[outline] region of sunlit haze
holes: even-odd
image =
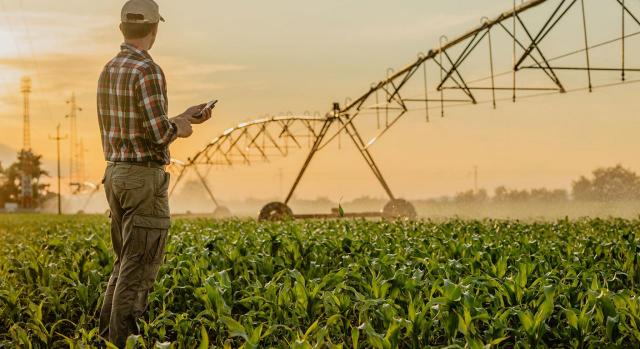
[[[493,17],[513,4],[509,0],[461,1],[337,1],[254,1],[215,2],[204,0],[177,1],[159,0],[161,12],[167,21],[161,24],[155,46],[150,53],[167,74],[171,117],[181,113],[186,107],[219,98],[212,122],[195,128],[194,137],[176,142],[171,148],[173,158],[186,160],[224,130],[241,122],[279,113],[329,112],[333,101],[342,103],[367,91],[372,82],[384,78],[388,67],[402,68],[419,54],[437,46],[440,35],[453,37],[479,24],[481,16]],[[619,164],[640,171],[640,114],[638,110],[639,83],[523,100],[516,102],[500,101],[495,111],[487,104],[450,109],[442,119],[436,109],[430,123],[425,122],[424,112],[412,112],[370,149],[396,195],[412,199],[450,195],[474,187],[473,168],[477,165],[479,186],[490,190],[501,185],[514,188],[550,187],[568,189],[572,181],[598,167]],[[97,79],[104,64],[118,53],[122,38],[118,29],[121,1],[51,0],[0,0],[0,115],[3,130],[0,142],[0,159],[3,165],[13,160],[16,151],[22,147],[22,98],[20,94],[20,77],[29,75],[33,81],[31,128],[33,150],[44,156],[45,169],[55,176],[55,143],[49,139],[61,123],[64,135],[69,133],[67,100],[74,92],[83,111],[78,114],[79,137],[84,141],[88,181],[100,182],[105,165],[101,147],[95,106]],[[324,149],[312,164],[296,195],[304,198],[327,197],[334,201],[367,195],[384,198],[384,192],[347,138]],[[303,149],[286,158],[274,159],[268,164],[213,169],[208,180],[220,198],[229,199],[281,197],[292,182],[307,152]],[[629,40],[629,65],[638,68],[638,37]],[[68,175],[68,143],[63,143],[63,177]],[[640,28],[629,22],[630,32]],[[573,83],[585,85],[582,76]],[[628,80],[640,77],[629,72]]]

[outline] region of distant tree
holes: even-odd
[[[374,198],[368,195],[366,196],[358,197],[349,202],[344,202],[345,206],[356,207],[359,209],[372,209],[378,207],[383,207],[387,200],[379,198]]]
[[[37,206],[41,205],[46,198],[48,185],[40,183],[40,179],[44,176],[48,176],[47,172],[42,170],[41,155],[37,155],[30,151],[21,150],[17,156],[17,161],[1,172],[4,177],[3,183],[0,184],[0,202],[22,202],[22,176],[26,175],[31,177],[32,195],[31,201]]]
[[[507,201],[508,197],[508,189],[504,186],[495,187],[493,200],[496,202],[500,202]]]
[[[321,205],[328,206],[330,207],[335,205],[337,203],[335,203],[327,197],[325,196],[320,196],[314,199],[307,199],[297,198],[292,200],[292,203],[303,205]]]
[[[577,200],[617,201],[622,200],[636,200],[640,199],[640,177],[634,172],[625,168],[620,164],[613,167],[605,168],[599,168],[593,171],[593,178],[589,179],[583,176],[573,183],[573,197]]]
[[[573,182],[572,187],[572,195],[575,200],[584,201],[595,200],[592,182],[584,176],[581,176],[578,180]]]
[[[454,198],[444,195],[445,196],[434,197],[436,198],[431,198],[416,200],[414,201],[415,203],[420,205],[425,204],[429,205],[438,204],[448,204],[453,202]]]
[[[529,201],[544,202],[555,202],[568,200],[568,191],[561,189],[556,189],[552,190],[545,188],[538,188],[530,190],[526,190],[508,189],[503,186],[495,188],[495,194],[493,198],[494,202],[525,202]]]
[[[530,200],[534,201],[549,202],[554,202],[563,201],[567,201],[569,196],[567,191],[562,189],[558,189],[550,190],[546,188],[540,188],[538,189],[532,189],[530,193]]]
[[[464,192],[457,193],[454,198],[454,202],[459,203],[479,203],[488,201],[488,195],[486,189],[481,189],[477,191],[477,192],[473,190],[469,190]]]
[[[526,201],[530,199],[530,195],[528,191],[524,190],[511,189],[511,190],[503,186],[501,186],[496,188],[494,192],[494,196],[493,200],[496,202],[517,202]]]
[[[372,197],[368,195],[364,195],[366,196],[362,196],[354,199],[349,203],[356,204],[370,204],[372,203],[377,204],[384,201],[384,200],[377,198],[372,198]]]
[[[522,202],[527,201],[530,199],[530,195],[528,191],[526,190],[520,190],[514,189],[509,191],[509,193],[508,197],[511,201],[518,202]]]

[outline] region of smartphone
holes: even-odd
[[[202,112],[208,109],[213,109],[217,103],[219,101],[217,100],[213,100],[209,102],[208,102],[204,108],[198,114],[194,115],[195,118],[199,118],[202,117]]]

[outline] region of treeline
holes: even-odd
[[[490,201],[495,202],[526,202],[530,201],[545,202],[552,202],[565,201],[569,200],[569,194],[567,190],[561,189],[556,189],[552,190],[545,188],[527,190],[509,189],[503,186],[501,186],[495,189],[493,196],[490,196],[484,188],[476,192],[472,190],[458,193],[452,198],[441,198],[441,201],[452,201],[458,203],[463,203],[486,202]]]
[[[491,197],[485,189],[476,191],[472,190],[458,193],[453,197],[447,197],[431,200],[437,202],[471,203],[492,202],[559,202],[572,200],[579,201],[631,201],[640,200],[640,176],[634,172],[618,165],[613,167],[599,168],[593,171],[590,178],[583,176],[573,182],[571,192],[563,189],[553,189],[541,188],[528,190],[510,189],[503,186],[497,187]]]
[[[577,200],[600,201],[615,201],[636,200],[640,200],[640,178],[635,172],[618,165],[610,168],[601,168],[594,171],[591,178],[582,177],[573,183],[573,198]]]
[[[29,207],[38,207],[45,201],[55,195],[48,191],[49,184],[41,183],[42,177],[48,177],[48,173],[42,169],[42,156],[34,153],[30,150],[20,150],[17,155],[17,160],[11,165],[4,167],[0,163],[0,209],[5,207],[5,203],[14,203],[22,205],[27,203]],[[27,197],[23,197],[23,185],[31,186],[30,190],[24,191],[32,193]]]

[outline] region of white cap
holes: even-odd
[[[121,12],[121,21],[124,23],[157,23],[161,21],[164,22],[164,18],[159,14],[159,5],[153,0],[129,0],[124,5]]]

